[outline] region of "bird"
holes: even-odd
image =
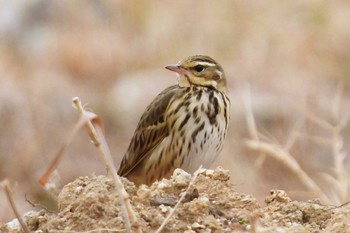
[[[127,150],[123,158],[118,171],[118,175],[122,176],[133,182],[138,186],[142,184],[149,185],[164,178],[170,178],[176,168],[180,168],[189,173],[195,172],[202,165],[205,169],[210,166],[222,150],[227,133],[230,119],[230,100],[228,94],[226,77],[222,66],[208,55],[193,55],[175,64],[166,66],[165,68],[176,73],[178,78],[178,82],[162,91],[148,106],[141,117]]]

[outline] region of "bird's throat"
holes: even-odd
[[[184,75],[179,75],[178,80],[179,86],[182,87],[188,87],[192,86],[192,84],[188,77],[187,75],[187,77]]]

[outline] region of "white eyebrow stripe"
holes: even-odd
[[[195,62],[199,65],[206,66],[214,67],[217,65],[212,63],[206,62],[196,61],[198,62]]]

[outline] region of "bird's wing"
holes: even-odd
[[[169,87],[160,93],[151,103],[147,108],[141,118],[133,137],[131,141],[128,149],[122,161],[119,169],[118,174],[122,176],[126,176],[135,169],[138,164],[144,160],[147,156],[151,154],[152,150],[169,134],[167,124],[165,117],[165,113],[168,106],[174,96],[178,94],[181,90],[178,85],[174,85]]]

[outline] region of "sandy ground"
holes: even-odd
[[[144,232],[155,232],[175,205],[182,194],[186,195],[183,201],[178,207],[162,232],[303,232],[350,232],[350,204],[339,207],[323,205],[316,201],[301,202],[291,200],[286,192],[279,190],[273,190],[265,199],[265,205],[261,206],[253,196],[236,192],[234,186],[230,182],[229,171],[221,168],[213,170],[201,170],[189,192],[184,193],[193,177],[180,169],[176,170],[171,179],[158,182],[149,187],[143,185],[137,188],[129,181],[122,179],[126,190],[129,194],[132,205],[137,215],[139,225]],[[58,203],[59,209],[57,213],[50,213],[45,210],[27,213],[25,219],[32,232],[124,232],[125,228],[120,211],[118,196],[112,180],[105,176],[91,176],[89,177],[81,177],[66,185],[58,195]],[[20,228],[16,220],[6,224],[0,224],[0,232],[21,232]]]
[[[72,106],[72,98],[79,95],[85,107],[99,115],[105,123],[107,140],[116,166],[120,164],[140,118],[147,106],[161,91],[177,82],[176,75],[163,67],[195,54],[203,54],[211,56],[221,64],[227,76],[232,109],[229,130],[223,150],[212,168],[221,166],[229,170],[235,191],[252,194],[262,206],[271,188],[285,190],[292,200],[304,201],[325,196],[321,202],[337,206],[350,200],[350,107],[350,1],[260,1],[224,0],[219,3],[211,0],[193,1],[135,1],[122,0],[114,1],[73,1],[69,0],[51,1],[44,0],[26,1],[2,0],[0,7],[0,181],[7,179],[13,184],[13,196],[21,215],[34,208],[25,201],[25,193],[33,202],[44,204],[45,200],[38,184],[38,179],[68,136],[78,118],[77,112]],[[78,177],[93,174],[105,174],[105,167],[85,130],[81,130],[67,150],[59,165],[60,188]],[[276,154],[252,148],[247,142],[256,138],[248,122],[247,106],[252,109],[260,141],[278,149],[280,155],[289,155],[290,167],[285,160],[276,158]],[[0,222],[10,222],[14,217],[4,192],[0,191]],[[300,167],[302,176],[296,174],[295,167]],[[250,86],[251,98],[247,97]]]

